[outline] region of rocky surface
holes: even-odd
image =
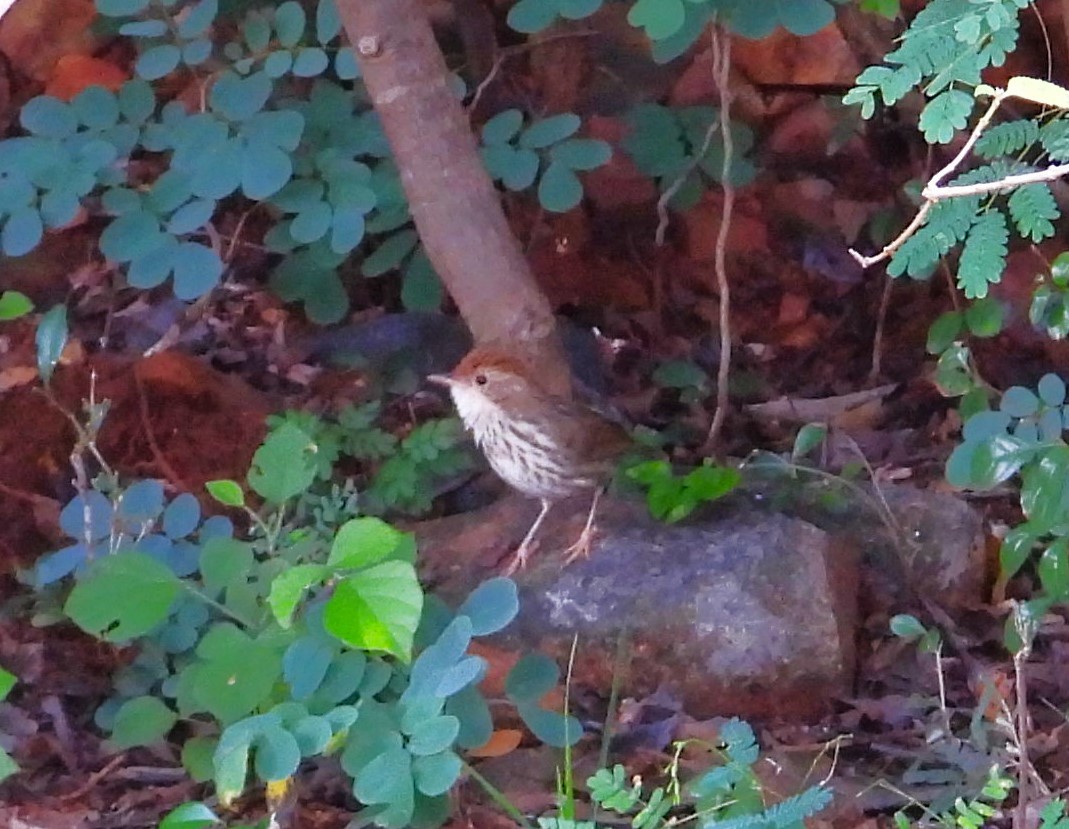
[[[587,506],[585,498],[556,506],[543,530],[541,549],[516,579],[521,591],[520,614],[502,640],[518,650],[538,649],[566,662],[575,634],[580,638],[572,680],[579,686],[603,691],[611,686],[619,638],[628,637],[628,661],[620,679],[622,694],[641,697],[665,687],[680,696],[689,714],[700,717],[715,715],[818,717],[834,698],[849,691],[853,673],[858,574],[852,546],[799,519],[760,513],[740,499],[721,503],[680,525],[666,526],[650,519],[642,502],[607,501],[599,522],[601,533],[590,558],[563,568],[561,552],[579,533]],[[427,574],[447,597],[467,594],[517,544],[537,507],[519,496],[508,496],[488,509],[431,522],[417,529]]]

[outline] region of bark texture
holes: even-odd
[[[480,159],[465,111],[447,87],[448,70],[419,0],[339,0],[339,12],[362,71],[364,81],[390,142],[417,229],[431,260],[478,342],[521,343],[523,355],[539,366],[540,375],[555,392],[568,394],[569,378],[549,303],[536,283],[502,212],[499,197]]]

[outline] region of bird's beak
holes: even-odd
[[[427,375],[427,380],[440,385],[447,386],[451,386],[455,383],[454,379],[447,375],[435,374]]]

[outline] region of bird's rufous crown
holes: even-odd
[[[492,370],[523,376],[528,376],[532,370],[517,357],[512,355],[501,349],[489,346],[475,346],[461,361],[450,374],[451,378],[460,381],[466,380],[483,371]]]

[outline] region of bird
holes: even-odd
[[[595,531],[594,521],[600,499],[620,457],[633,444],[626,428],[582,403],[550,393],[539,382],[536,371],[510,349],[494,345],[478,345],[467,354],[449,375],[429,375],[428,380],[448,387],[457,412],[495,473],[515,490],[541,501],[541,509],[505,571],[508,576],[525,567],[536,533],[553,505],[559,500],[585,492],[592,492],[592,504],[581,536],[565,551],[567,564],[589,555]]]

